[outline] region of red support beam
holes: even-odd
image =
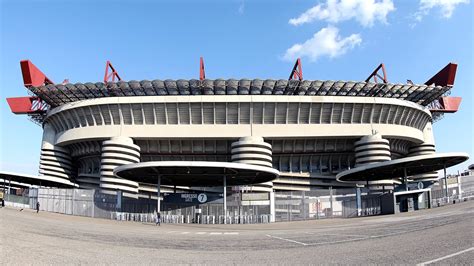
[[[53,82],[29,60],[21,60],[20,63],[23,79],[25,88],[26,87],[37,87],[49,84],[54,84]]]
[[[434,108],[430,109],[431,112],[452,113],[454,113],[458,111],[462,98],[460,97],[440,97],[438,100],[438,105]]]
[[[382,62],[369,76],[365,81],[365,82],[369,82],[373,77],[375,83],[379,83],[378,80],[379,77],[381,79],[383,83],[388,83],[388,80],[384,64]],[[378,73],[380,69],[381,71],[382,69],[382,76]]]
[[[289,77],[289,80],[296,79],[303,80],[303,76],[302,69],[301,59],[299,57],[296,61],[294,66]]]
[[[205,73],[205,69],[203,57],[200,57],[200,76],[199,76],[201,81],[205,79],[206,77]]]
[[[24,114],[45,113],[48,108],[48,106],[41,98],[32,96],[33,97],[30,96],[26,97],[16,97],[8,98],[6,99],[10,107],[11,111],[15,114]]]
[[[425,85],[431,85],[433,84],[437,86],[453,86],[454,84],[457,68],[457,64],[453,63],[448,63],[445,67],[432,77],[426,82],[425,81]]]
[[[104,79],[104,83],[106,84],[110,81],[115,82],[115,78],[117,78],[118,81],[121,81],[121,78],[109,60],[108,62],[107,60],[106,65]],[[110,75],[109,72],[109,68],[110,70]]]

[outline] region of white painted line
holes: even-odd
[[[206,232],[196,232],[196,234],[201,235],[206,234]]]
[[[277,239],[282,240],[289,242],[295,243],[298,244],[305,246],[308,245],[308,244],[301,242],[289,239],[278,237],[277,236],[267,235],[268,237]]]
[[[320,245],[333,244],[348,242],[351,242],[355,241],[364,240],[369,238],[371,237],[365,237],[361,238],[349,239],[346,240],[332,241],[316,243],[309,243],[305,245],[312,246]]]
[[[369,236],[362,235],[346,234],[335,234],[319,233],[314,233],[313,235],[330,236],[335,236],[350,237],[365,238]]]
[[[237,235],[240,233],[236,232],[224,232],[224,235]]]
[[[189,232],[181,232],[181,234],[189,234]]]
[[[178,232],[176,231],[171,231],[167,232],[167,234],[170,234]]]
[[[223,233],[219,232],[211,232],[210,235],[220,235]]]
[[[430,261],[428,261],[421,263],[417,264],[417,266],[421,266],[426,265],[433,263],[450,258],[467,252],[472,251],[474,250],[474,247],[472,247],[458,252],[447,255],[443,257],[438,258]]]

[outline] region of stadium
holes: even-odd
[[[468,156],[463,153],[437,154],[432,124],[446,114],[458,111],[461,98],[449,96],[453,87],[457,65],[450,63],[423,84],[415,84],[409,80],[403,84],[389,83],[385,68],[383,63],[362,81],[304,80],[301,61],[297,60],[288,79],[207,79],[201,57],[199,79],[123,81],[111,62],[107,62],[103,82],[70,83],[66,80],[61,83],[54,83],[29,60],[20,61],[24,84],[31,96],[7,99],[13,113],[27,115],[43,128],[38,180],[53,182],[49,187],[66,186],[96,190],[108,195],[119,195],[132,199],[148,198],[152,196],[196,192],[214,192],[224,199],[224,217],[226,214],[226,195],[243,193],[256,204],[267,206],[267,212],[274,213],[275,192],[299,192],[327,189],[351,189],[364,187],[368,193],[382,193],[408,189],[410,182],[427,189],[438,181],[437,171],[467,160]]]

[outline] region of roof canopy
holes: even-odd
[[[426,106],[449,90],[452,86],[419,85],[344,81],[318,80],[262,80],[258,79],[250,80],[246,79],[236,80],[232,79],[226,80],[221,79],[211,80],[155,80],[109,82],[65,84],[52,84],[36,87],[28,87],[31,91],[53,107],[76,101],[95,98],[107,97],[185,95],[276,95],[337,96],[384,97],[394,98],[411,101]]]
[[[272,168],[247,164],[224,162],[177,161],[154,161],[152,162],[145,162],[123,165],[115,168],[114,173],[116,176],[133,181],[153,184],[157,182],[158,176],[161,176],[161,185],[192,186],[222,186],[223,182],[223,176],[227,177],[227,186],[248,185],[271,181],[279,176],[279,171]]]
[[[343,182],[384,180],[389,179],[404,177],[406,171],[406,176],[411,176],[430,172],[453,166],[465,161],[470,157],[465,153],[444,153],[440,154],[436,154],[415,156],[377,163],[369,164],[341,172],[336,177],[337,180]]]
[[[13,181],[19,183],[31,185],[51,187],[78,187],[78,185],[74,183],[64,179],[55,177],[47,176],[35,176],[33,175],[16,173],[4,171],[0,171],[0,181],[2,178],[5,183],[9,183],[9,181]]]

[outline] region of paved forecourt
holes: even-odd
[[[262,263],[390,263],[406,263],[413,264],[431,262],[436,264],[447,263],[467,264],[474,259],[473,243],[472,239],[474,211],[474,201],[439,208],[395,215],[348,219],[339,219],[304,221],[300,222],[246,225],[199,225],[191,224],[179,225],[163,224],[159,227],[154,225],[129,222],[120,222],[42,212],[36,214],[30,210],[0,209],[0,215],[2,262],[6,264],[45,263],[112,263],[123,264],[146,263],[227,263],[231,264]]]

